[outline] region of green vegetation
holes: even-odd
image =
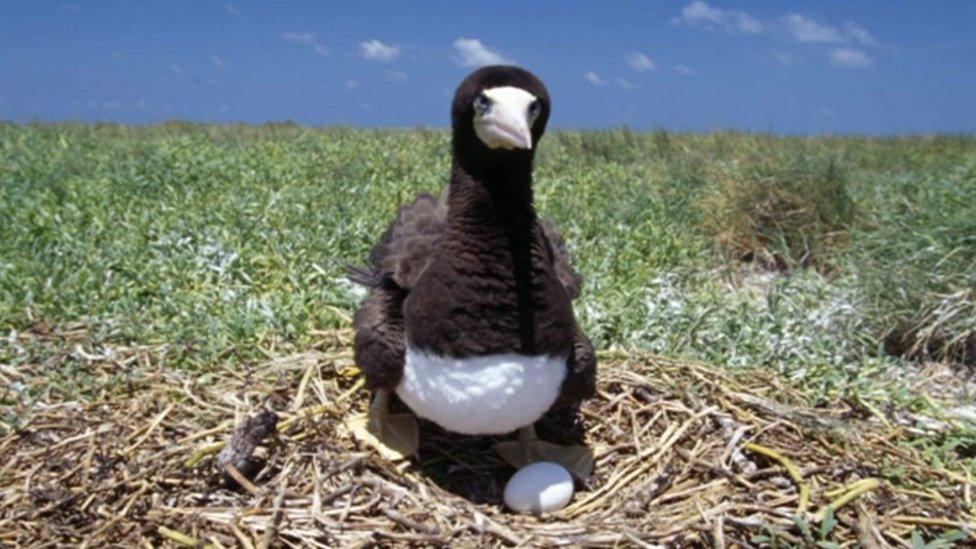
[[[825,272],[850,234],[846,230],[854,221],[854,209],[844,172],[832,156],[825,157],[804,155],[780,157],[776,151],[766,150],[741,161],[737,160],[730,166],[716,166],[708,178],[715,183],[702,202],[701,221],[708,231],[714,234],[720,251],[725,253],[727,260],[755,261],[767,269],[787,271],[813,267]]]
[[[872,378],[901,367],[906,359],[931,357],[972,364],[976,359],[976,138],[943,136],[880,139],[853,137],[788,138],[735,133],[687,134],[615,132],[555,132],[542,141],[536,177],[538,209],[564,229],[586,283],[578,314],[600,348],[635,346],[724,365],[767,365],[825,396],[859,390]],[[342,276],[345,264],[361,261],[399,205],[418,191],[442,189],[449,166],[448,134],[441,131],[310,130],[291,125],[223,127],[183,124],[136,128],[107,125],[0,125],[0,329],[4,334],[83,321],[93,329],[92,347],[124,343],[170,343],[173,367],[205,369],[216,360],[245,363],[270,346],[300,348],[314,330],[342,325],[359,297]],[[55,349],[22,349],[7,337],[0,345],[0,362],[36,360]]]

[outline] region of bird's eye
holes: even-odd
[[[541,103],[537,100],[531,103],[528,110],[529,117],[532,122],[538,117],[541,112]]]
[[[490,107],[490,101],[484,94],[480,94],[476,96],[474,102],[474,106],[479,112],[484,113],[488,111]]]

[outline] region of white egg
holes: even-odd
[[[572,498],[574,491],[573,479],[568,471],[563,467],[553,462],[536,462],[522,468],[513,475],[506,485],[504,492],[504,502],[511,509],[518,512],[539,514],[556,511],[566,506]]]

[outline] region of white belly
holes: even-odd
[[[432,421],[450,431],[463,434],[503,434],[531,424],[541,417],[555,401],[566,373],[566,358],[545,355],[529,356],[510,353],[458,359],[434,355],[407,347],[403,377],[396,390],[397,396],[419,416]]]

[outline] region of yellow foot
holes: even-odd
[[[508,463],[517,470],[531,463],[542,461],[548,461],[560,464],[581,481],[588,479],[594,468],[594,456],[592,450],[585,446],[563,446],[539,440],[536,435],[533,427],[529,426],[520,430],[518,440],[500,442],[493,445],[493,450],[497,453]]]
[[[383,458],[395,461],[406,459],[417,452],[419,445],[419,429],[416,418],[412,414],[406,413],[390,414],[388,407],[389,392],[380,389],[371,404],[368,415],[359,415],[349,418],[346,423],[347,429],[358,440],[376,449]]]

